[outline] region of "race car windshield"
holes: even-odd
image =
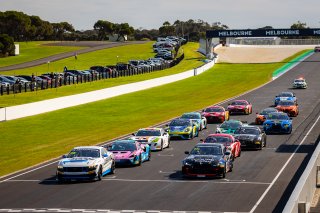
[[[280,92],[279,97],[293,97],[293,94],[291,93],[281,93]]]
[[[289,120],[289,116],[288,118],[287,114],[279,113],[275,114],[269,114],[268,117],[269,120]]]
[[[231,122],[233,123],[229,122],[224,122],[220,127],[224,129],[235,129],[241,126],[241,124],[237,122]]]
[[[207,108],[206,107],[205,112],[223,112],[223,109],[219,108]]]
[[[232,102],[231,105],[248,105],[244,102],[236,101],[234,102]]]
[[[305,80],[298,79],[293,82],[299,83],[303,83],[304,81]]]
[[[202,117],[198,114],[184,114],[180,117],[182,118],[187,119],[199,119]]]
[[[231,138],[222,136],[210,136],[205,139],[205,143],[223,143],[224,145],[228,145],[232,142]]]
[[[100,153],[99,149],[75,149],[73,150],[69,153],[67,157],[69,158],[80,157],[85,157],[98,158],[100,157]]]
[[[159,130],[139,130],[136,134],[136,136],[161,136],[161,134]]]
[[[220,148],[219,147],[211,146],[196,146],[190,153],[190,154],[195,155],[221,155],[222,153]]]
[[[252,128],[240,128],[236,130],[235,133],[236,134],[244,134],[255,135],[259,135],[260,133],[260,131],[256,129]]]
[[[293,106],[294,104],[294,102],[290,101],[280,101],[278,105],[279,106]]]
[[[170,124],[170,126],[190,126],[191,125],[189,120],[185,120],[181,119],[182,120],[176,119],[178,120],[173,120]]]
[[[132,151],[136,150],[136,146],[135,143],[115,143],[113,144],[112,145],[112,146],[107,149],[110,151]]]
[[[262,110],[260,114],[262,115],[266,115],[272,112],[277,112],[277,109],[273,108],[269,108],[271,109],[266,109]]]

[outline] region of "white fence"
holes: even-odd
[[[214,66],[216,60],[214,60],[198,68],[187,71],[177,74],[139,82],[123,85],[113,87],[90,92],[58,98],[47,100],[26,104],[3,108],[0,109],[0,121],[12,120],[20,118],[39,114],[75,106],[88,103],[110,98],[121,95],[139,91],[155,87],[185,79],[201,73],[209,69]]]

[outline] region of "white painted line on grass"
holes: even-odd
[[[292,154],[291,154],[289,158],[278,173],[269,186],[265,191],[257,202],[253,207],[250,212],[251,213],[253,213],[258,206],[262,201],[278,179],[279,177],[282,173],[291,160],[303,143],[318,122],[320,118],[320,114],[318,117],[307,133],[304,137],[300,143],[296,148]]]

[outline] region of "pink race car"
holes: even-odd
[[[148,161],[151,159],[151,155],[150,148],[148,144],[142,144],[133,140],[129,139],[127,140],[118,140],[107,146],[108,151],[112,152],[114,154],[115,160],[116,165],[138,165],[140,166],[142,162]]]
[[[247,114],[247,115],[252,113],[252,104],[249,102],[245,100],[236,100],[234,101],[228,105],[227,110],[228,110],[230,115],[233,113],[242,113]]]

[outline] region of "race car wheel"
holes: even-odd
[[[241,155],[241,150],[240,148],[239,153],[237,157],[240,157]]]
[[[63,183],[64,181],[64,179],[59,176],[58,175],[56,179],[58,183]]]
[[[101,181],[102,177],[102,169],[100,166],[96,179],[97,181]]]
[[[261,143],[258,148],[258,150],[262,150],[263,144]]]
[[[140,153],[139,157],[138,166],[141,166],[142,162],[142,157]]]
[[[147,162],[148,161],[152,160],[151,159],[151,152],[149,150]]]
[[[245,114],[248,115],[249,115],[249,109],[245,109]]]
[[[226,176],[226,164],[225,166],[222,174],[222,178],[225,178]]]
[[[193,139],[194,135],[193,136],[193,131],[189,134],[189,138],[190,140]]]
[[[171,147],[170,146],[170,139],[168,139],[168,143],[167,148]]]
[[[161,140],[161,146],[160,151],[164,150],[163,149],[163,140]]]
[[[113,161],[111,167],[110,175],[111,174],[115,174],[115,161]]]

